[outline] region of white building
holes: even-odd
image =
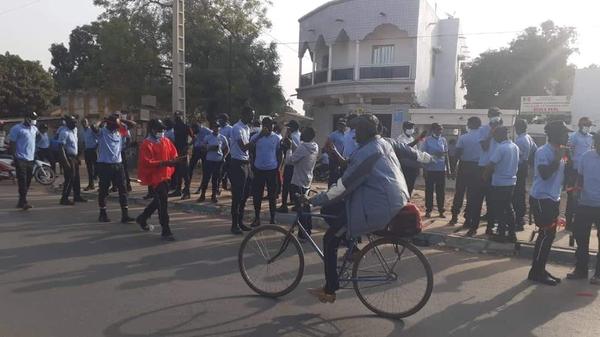
[[[593,69],[578,69],[576,72],[573,91],[573,95],[571,100],[572,114],[572,125],[576,130],[578,122],[581,117],[589,117],[596,126],[596,131],[600,131],[600,97],[599,93],[600,83],[600,69]]]
[[[407,118],[409,107],[421,107],[443,109],[463,108],[465,91],[461,86],[461,65],[467,51],[461,33],[459,20],[455,18],[439,19],[435,10],[426,0],[335,0],[322,5],[300,19],[300,75],[298,97],[303,100],[306,113],[313,118],[320,143],[333,128],[335,118],[352,113],[370,112],[377,115],[393,136],[399,134],[402,122]],[[305,57],[310,58],[311,69],[301,69]]]

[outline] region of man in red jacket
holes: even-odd
[[[165,126],[161,120],[157,119],[151,119],[148,126],[149,132],[148,136],[140,146],[138,166],[138,177],[142,182],[143,185],[151,186],[154,192],[154,196],[152,201],[145,209],[142,214],[137,217],[136,221],[144,231],[148,231],[149,227],[147,221],[156,210],[158,210],[160,223],[162,228],[162,239],[166,241],[174,241],[175,239],[169,226],[168,201],[169,182],[175,170],[175,166],[185,157],[177,158],[177,151],[173,143],[168,138],[164,137]]]

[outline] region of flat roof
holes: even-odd
[[[320,6],[301,17],[298,21],[300,22],[313,15],[331,6],[346,2],[352,1],[354,0],[332,0]]]

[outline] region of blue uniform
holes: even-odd
[[[448,148],[447,142],[445,138],[441,136],[437,138],[432,136],[427,138],[424,142],[422,146],[422,151],[432,155],[432,162],[425,165],[426,171],[431,171],[444,172],[446,169],[445,161]]]
[[[343,143],[343,152],[342,154],[345,159],[349,159],[352,155],[358,148],[358,144],[355,139],[355,131],[354,129],[350,129],[349,131],[345,133]]]
[[[498,145],[495,151],[490,158],[490,163],[495,165],[492,177],[492,186],[500,187],[511,186],[515,186],[517,181],[517,175],[519,159],[519,150],[518,146],[508,139]]]
[[[118,130],[116,130],[113,132],[105,128],[101,128],[98,135],[98,158],[97,162],[102,163],[111,164],[122,163],[121,151],[122,147],[123,139],[120,134]]]
[[[481,149],[481,154],[479,162],[479,167],[484,167],[488,165],[490,161],[490,158],[494,152],[498,144],[493,138],[490,141],[490,145],[487,151]],[[483,125],[479,130],[479,137],[480,135],[479,142],[486,140],[490,136],[491,132],[491,127],[488,125]]]
[[[585,153],[580,159],[579,165],[577,169],[579,174],[583,176],[583,188],[580,195],[579,204],[580,205],[592,207],[600,207],[600,156],[594,149]]]
[[[76,156],[78,153],[78,138],[75,130],[72,130],[67,128],[63,128],[60,133],[58,139],[59,143],[63,146],[67,155]]]
[[[593,136],[588,133],[585,134],[579,131],[572,134],[569,139],[569,146],[571,149],[571,153],[573,161],[574,167],[578,167],[578,164],[582,156],[587,152],[592,149],[593,141]]]
[[[194,147],[196,148],[201,147],[204,143],[204,141],[208,135],[212,135],[212,130],[203,126],[202,125],[199,129],[199,130],[197,135],[195,135],[194,142]]]
[[[88,128],[84,128],[83,133],[83,137],[85,149],[93,149],[97,148],[98,143],[98,139],[96,134],[89,126]]]
[[[50,146],[50,141],[49,137],[47,133],[42,133],[44,134],[39,134],[39,139],[38,137],[36,145],[38,149],[48,149]]]
[[[482,150],[481,148],[479,134],[479,129],[471,130],[467,133],[459,137],[456,147],[458,149],[462,149],[462,155],[460,159],[463,162],[473,162],[477,163],[479,162]]]
[[[558,170],[554,172],[550,178],[546,180],[542,179],[538,169],[539,165],[549,165],[557,159],[557,150],[550,144],[546,144],[538,149],[535,155],[534,174],[534,178],[530,193],[531,196],[536,199],[550,199],[556,202],[560,201],[560,197],[564,180],[565,161],[562,158]]]
[[[223,152],[224,148],[228,147],[228,143],[227,139],[224,135],[220,134],[216,135],[216,137],[213,133],[209,133],[211,134],[206,135],[202,143],[204,145],[209,147],[217,145],[219,146],[218,150],[208,150],[206,157],[206,160],[210,161],[219,162],[223,161],[224,155],[223,157]]]
[[[337,130],[329,134],[328,138],[333,144],[339,153],[342,154],[344,153],[344,133]]]
[[[272,132],[267,136],[260,136],[260,133],[255,134],[251,139],[252,142],[256,143],[256,157],[254,163],[255,167],[260,170],[273,170],[277,169],[278,165],[277,157],[277,153],[280,149],[280,140],[278,136]]]
[[[529,161],[530,156],[537,151],[537,146],[532,137],[526,133],[523,133],[516,138],[515,143],[519,149],[519,164],[525,163]]]
[[[230,147],[231,157],[236,160],[247,161],[249,160],[249,156],[248,151],[245,151],[240,148],[238,142],[241,141],[246,145],[249,141],[250,129],[248,125],[244,124],[242,121],[238,121],[232,128],[230,143]]]
[[[32,125],[26,126],[22,123],[13,126],[10,130],[9,135],[9,139],[12,144],[10,145],[15,147],[15,157],[20,160],[33,161],[35,157],[36,139],[38,131],[37,127]]]
[[[226,125],[220,128],[220,134],[226,137],[228,141],[230,141],[232,129],[234,128],[231,125],[227,124]]]

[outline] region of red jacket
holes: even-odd
[[[170,180],[175,170],[175,167],[160,166],[160,162],[176,159],[178,154],[172,142],[168,138],[164,137],[158,141],[151,138],[146,138],[140,146],[138,165],[138,177],[144,185],[155,187],[161,183],[161,182]]]

